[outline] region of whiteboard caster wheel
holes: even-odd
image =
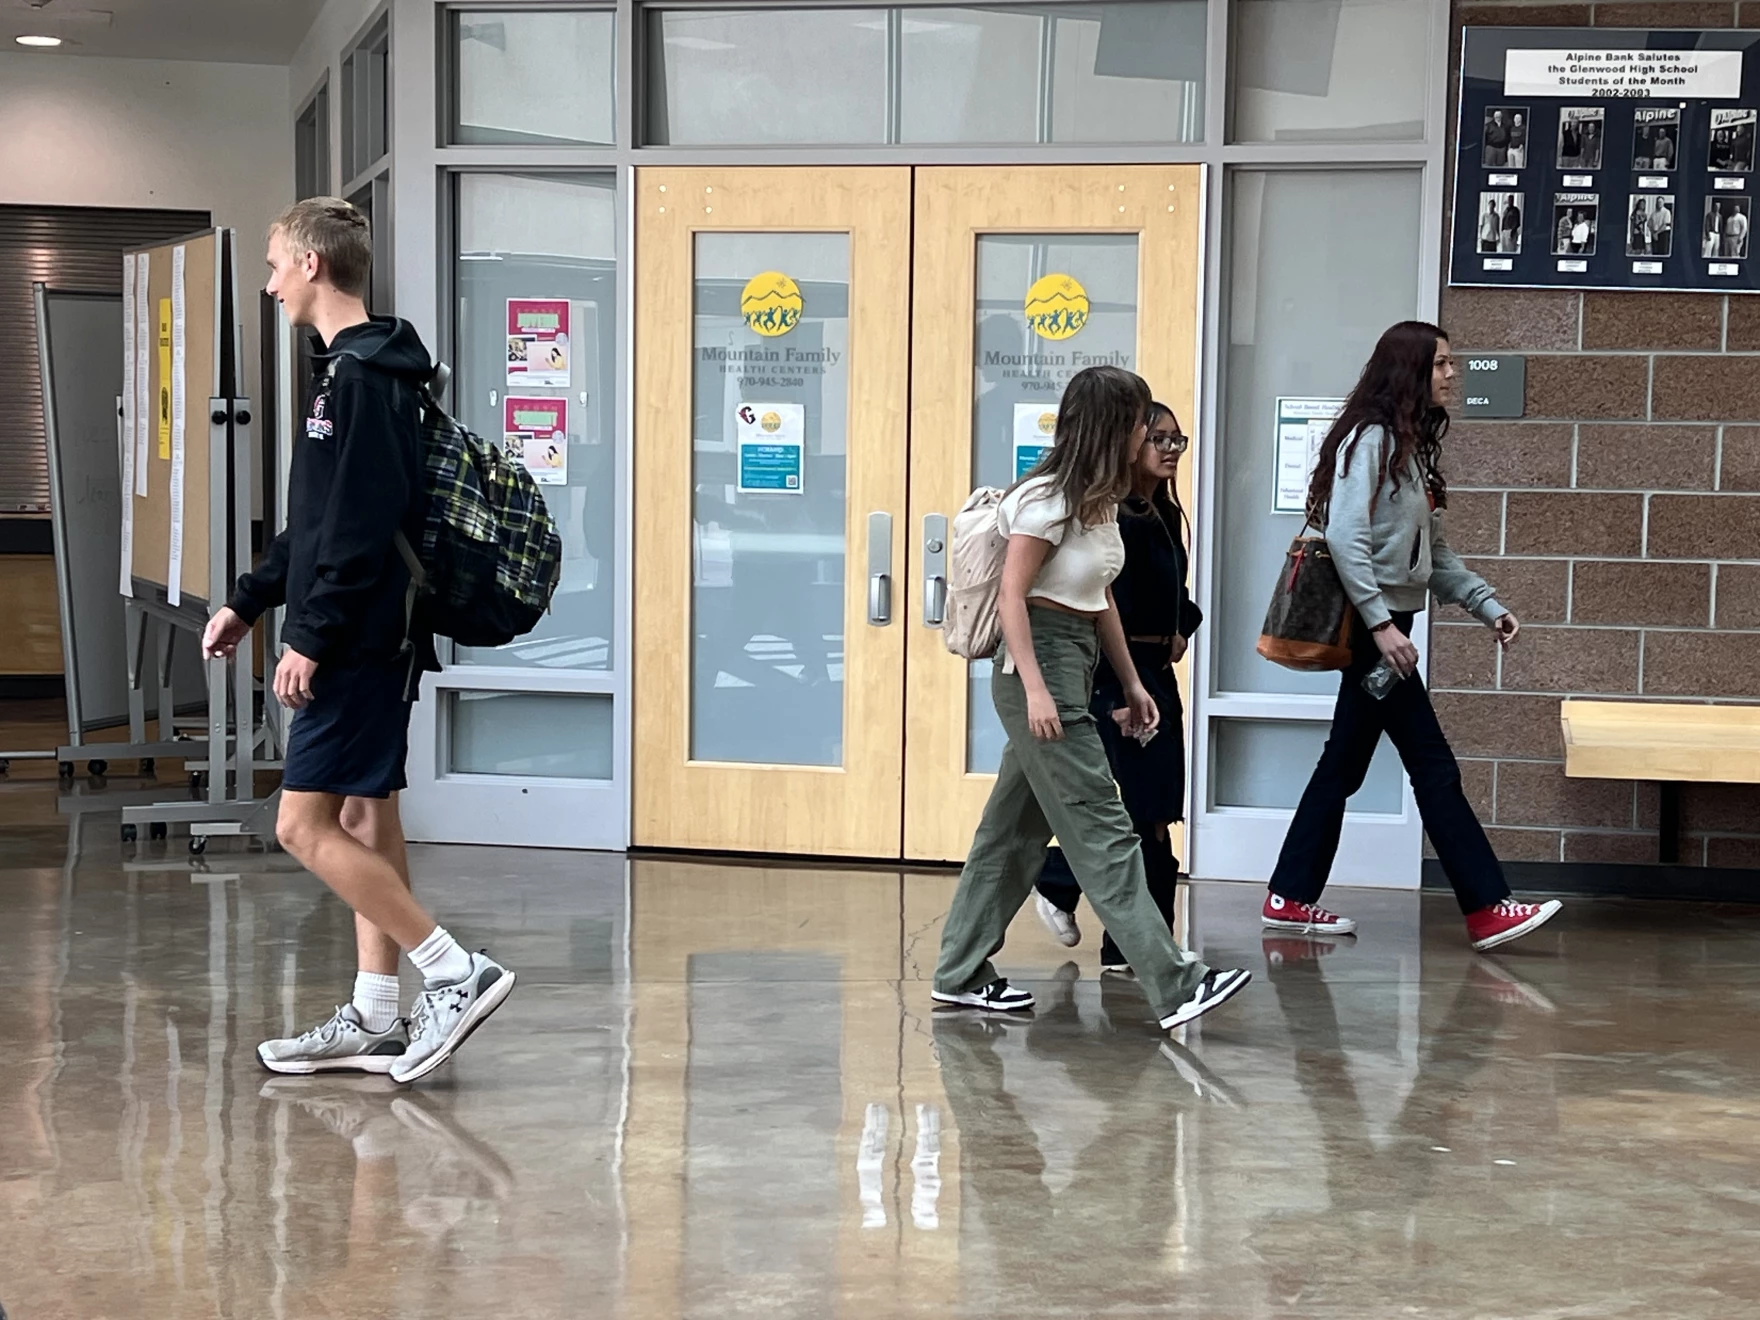
[[[156,772],[156,764],[154,758],[143,758],[139,764],[139,772],[141,776],[150,778],[155,776]]]
[[[152,822],[149,827],[149,838],[154,841],[164,841],[168,836],[168,825],[164,822]]]
[[[10,761],[0,757],[0,776],[9,773],[10,767]]]
[[[190,837],[188,849],[191,856],[200,856],[206,852],[208,844],[208,837],[198,835]]]
[[[105,776],[109,768],[107,760],[101,759],[92,759],[87,764],[88,774],[94,777]]]
[[[138,841],[138,827],[133,824],[123,824],[120,833],[122,842],[131,844]]]
[[[75,773],[75,766],[73,762],[67,761],[62,761],[58,763],[58,773],[61,778],[66,779],[72,779]]]

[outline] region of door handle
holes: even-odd
[[[870,512],[868,520],[868,601],[867,621],[871,626],[884,626],[890,624],[892,615],[891,592],[892,566],[892,514],[880,511]]]
[[[947,556],[948,520],[944,515],[930,514],[924,518],[923,544],[924,584],[924,609],[923,622],[926,627],[940,628],[945,620],[947,592]]]

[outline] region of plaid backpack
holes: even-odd
[[[419,550],[399,531],[395,543],[411,573],[415,613],[431,631],[470,647],[497,647],[531,631],[547,611],[560,580],[562,547],[559,531],[530,472],[447,413],[438,400],[445,390],[450,370],[441,364],[420,394],[420,415],[429,505]]]

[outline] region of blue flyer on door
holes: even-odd
[[[743,403],[736,410],[738,441],[738,493],[803,494],[804,464],[804,405]]]

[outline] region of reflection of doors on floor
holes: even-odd
[[[632,1315],[687,1316],[695,1280],[713,1291],[728,1287],[728,1262],[736,1260],[754,1294],[784,1278],[792,1291],[806,1278],[825,1291],[808,1313],[950,1313],[958,1298],[959,1154],[929,1037],[915,1015],[928,1013],[925,956],[932,958],[952,884],[950,877],[725,867],[699,863],[637,860],[632,864],[630,1087],[621,1174],[630,1233],[627,1275]]]
[[[1053,411],[1064,381],[1083,366],[1108,361],[1138,371],[1185,420],[1192,416],[1197,345],[1200,170],[1197,166],[1071,168],[644,169],[638,172],[636,254],[634,840],[639,846],[933,860],[962,857],[992,778],[1001,733],[988,706],[988,670],[951,657],[926,619],[925,546],[932,516],[951,517],[975,484],[1007,484],[1015,474],[1023,409]],[[761,486],[760,454],[797,473],[793,490]],[[791,404],[800,405],[799,457],[790,452]]]

